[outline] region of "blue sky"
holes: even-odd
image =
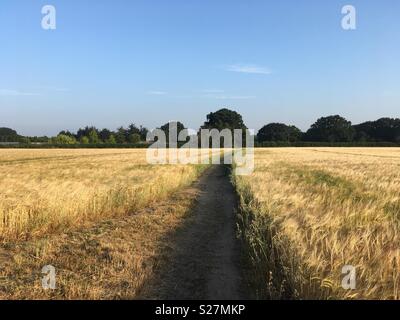
[[[306,130],[320,115],[341,114],[355,123],[384,116],[400,117],[400,2],[396,0],[349,0],[345,1],[297,0],[264,1],[258,0],[197,0],[128,0],[50,0],[44,1],[2,0],[0,6],[0,125],[15,128],[22,134],[34,135],[55,134],[62,129],[74,130],[85,125],[113,128],[133,122],[153,128],[171,120],[179,120],[191,128],[198,128],[205,119],[206,114],[222,107],[229,107],[241,113],[248,127],[256,129],[269,122],[286,122]],[[57,11],[57,30],[46,31],[41,28],[41,8],[47,4],[54,5]],[[355,6],[357,13],[357,30],[346,31],[341,28],[341,7],[347,4]]]

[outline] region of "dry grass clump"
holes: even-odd
[[[256,151],[256,168],[253,175],[233,178],[241,198],[242,210],[240,225],[241,233],[248,246],[250,259],[254,272],[252,280],[259,297],[270,298],[307,299],[312,298],[400,299],[400,149],[390,148],[381,149],[353,148],[288,148],[284,149],[261,149]],[[342,268],[345,264],[356,267],[356,290],[346,290],[342,288]]]
[[[0,240],[4,241],[28,239],[71,228],[104,218],[124,215],[166,198],[174,191],[193,182],[199,175],[204,166],[196,165],[149,165],[146,160],[146,150],[138,149],[93,150],[89,149],[65,150],[37,150],[1,149],[0,154]]]

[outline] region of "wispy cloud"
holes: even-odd
[[[0,96],[36,96],[40,95],[38,93],[24,92],[16,90],[4,89],[0,89]]]
[[[233,64],[235,65],[229,65],[225,67],[225,70],[233,72],[245,73],[252,74],[265,74],[263,75],[271,74],[271,70],[270,70],[267,68],[255,65]]]
[[[247,95],[218,95],[214,98],[221,100],[242,100],[253,99],[257,98],[255,96]]]
[[[160,91],[148,91],[147,94],[150,95],[166,95],[167,93],[168,92]]]
[[[62,92],[69,92],[70,90],[70,89],[65,87],[51,86],[38,86],[34,88],[39,88],[37,89],[47,91]]]
[[[242,100],[255,99],[256,97],[257,96],[249,95],[237,95],[219,94],[207,94],[203,97],[210,98],[220,100]]]

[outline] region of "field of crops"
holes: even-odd
[[[188,165],[149,165],[146,160],[146,151],[142,149],[129,149],[93,150],[89,149],[69,150],[11,150],[0,150],[0,236],[2,241],[25,239],[75,227],[104,218],[127,214],[168,197],[173,191],[194,181],[200,173],[202,166]]]
[[[256,169],[251,176],[236,178],[236,187],[241,196],[242,213],[240,222],[242,235],[246,242],[254,272],[251,279],[259,297],[276,298],[315,298],[400,299],[400,149],[324,148],[257,149],[256,154]],[[346,265],[354,266],[356,271],[356,290],[345,290],[342,286],[342,268]]]
[[[0,155],[0,299],[132,299],[145,295],[153,287],[147,284],[157,277],[156,269],[165,262],[168,255],[162,254],[174,244],[172,235],[184,222],[196,197],[196,192],[180,192],[190,188],[208,165],[151,165],[147,162],[145,149],[50,149],[42,150],[2,149]],[[41,269],[46,265],[52,265],[57,269],[56,290],[43,290]],[[208,158],[208,150],[202,154]]]
[[[146,159],[146,149],[99,149],[43,150],[5,149],[0,151],[0,261],[3,267],[0,273],[0,298],[133,298],[142,296],[146,283],[156,276],[157,266],[169,256],[163,253],[177,245],[173,243],[175,231],[183,226],[197,197],[196,192],[183,191],[197,179],[208,165],[149,165]],[[255,170],[250,176],[233,176],[233,181],[240,198],[238,221],[239,231],[250,266],[243,269],[253,294],[258,298],[287,299],[327,299],[331,298],[358,299],[400,299],[400,149],[389,148],[266,148],[255,150]],[[39,278],[42,266],[49,263],[56,265],[59,270],[57,292],[42,291]],[[343,266],[351,266],[355,271],[355,290],[343,289]],[[203,188],[213,187],[206,183]],[[207,150],[203,156],[210,156]]]

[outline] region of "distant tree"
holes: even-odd
[[[148,130],[148,129],[142,126],[140,126],[139,131],[140,129],[140,134],[139,132],[142,141],[146,141]]]
[[[271,123],[266,125],[259,130],[257,134],[257,139],[259,142],[272,141],[291,142],[295,142],[301,140],[302,136],[301,130],[294,126],[289,126],[285,124],[279,123]]]
[[[99,132],[99,135],[98,135],[101,140],[105,142],[109,139],[112,134],[113,133],[109,130],[105,128],[103,129]]]
[[[212,112],[207,115],[207,119],[201,128],[206,129],[216,129],[220,130],[227,129],[247,129],[240,114],[234,111],[224,108],[214,112]]]
[[[140,136],[140,128],[139,128],[134,124],[133,123],[129,125],[126,131],[127,135],[128,136],[132,134],[139,134]]]
[[[81,136],[80,141],[81,144],[89,144],[89,138],[86,136]]]
[[[95,129],[91,129],[93,130],[90,130],[88,137],[89,139],[89,143],[92,144],[96,144],[100,143],[100,139],[99,139],[97,131]]]
[[[82,136],[84,136],[89,137],[89,133],[94,130],[95,132],[96,130],[97,135],[99,135],[99,131],[96,127],[90,126],[92,127],[87,126],[84,128],[80,128],[77,132],[76,136],[77,140],[80,140]]]
[[[354,141],[361,142],[369,142],[376,141],[370,137],[367,133],[363,131],[358,131],[356,128],[355,131]]]
[[[169,122],[160,127],[161,130],[164,131],[166,137],[166,141],[168,144],[169,140],[169,133],[170,125],[176,125],[177,129],[177,139],[178,137],[180,132],[185,129],[185,128],[184,124],[178,121],[173,121]]]
[[[78,140],[82,140],[80,139],[84,136],[88,137],[87,136],[89,135],[90,129],[87,125],[85,128],[79,128],[77,132],[76,137]]]
[[[333,116],[323,117],[317,120],[306,133],[304,140],[308,141],[327,142],[350,142],[354,139],[355,131],[351,124],[351,122],[342,117],[338,115]]]
[[[109,144],[115,144],[117,143],[114,135],[112,133],[105,142]]]
[[[356,133],[356,141],[367,141],[390,142],[400,142],[400,118],[381,118],[377,120],[365,122],[354,126]]]
[[[29,137],[25,137],[21,136],[19,140],[19,142],[23,143],[24,144],[29,144],[31,143],[31,139]]]
[[[0,142],[19,142],[21,137],[22,136],[19,136],[15,130],[8,128],[0,128]]]
[[[14,130],[9,128],[1,127],[0,130],[0,136],[16,136],[18,135],[16,131]]]
[[[29,138],[32,144],[33,143],[47,143],[49,142],[49,138],[47,136],[37,137],[39,136],[35,136],[33,137],[29,137]]]
[[[66,131],[64,130],[58,133],[60,134],[57,135],[63,135],[71,137],[75,137],[75,135],[69,131],[67,129]]]
[[[208,130],[216,129],[219,131],[226,129],[230,130],[232,135],[232,145],[234,145],[234,129],[242,129],[242,143],[244,146],[246,133],[247,128],[244,123],[241,115],[235,111],[230,110],[226,108],[224,108],[214,112],[209,113],[206,118],[207,119],[201,127],[201,129],[210,129]],[[221,137],[220,145],[223,146],[225,142],[223,137]]]
[[[130,134],[128,137],[128,142],[131,143],[135,144],[140,142],[140,134],[138,133],[132,133],[134,134]]]
[[[118,144],[122,144],[126,142],[126,131],[122,126],[118,128],[116,134],[115,132],[115,137],[116,141]]]
[[[77,142],[75,138],[75,137],[63,134],[60,134],[53,138],[52,139],[52,143],[57,144],[65,144],[69,145],[72,144],[76,144]]]

